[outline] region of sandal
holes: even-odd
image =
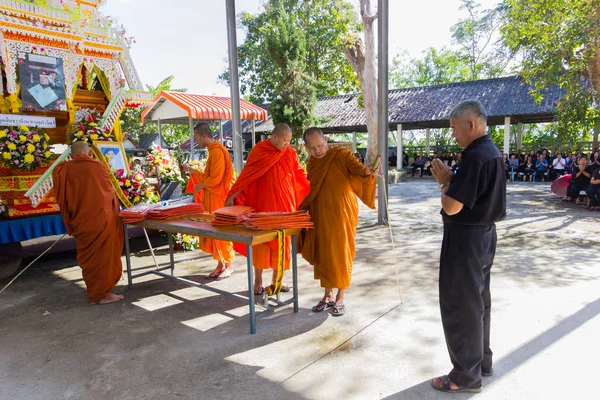
[[[221,272],[219,275],[214,277],[215,280],[220,281],[221,281],[230,277],[233,273],[233,268],[230,267]]]
[[[290,292],[292,287],[286,284],[284,284],[282,283],[280,290],[280,292],[285,293]]]
[[[482,368],[482,376],[487,377],[493,376],[494,372],[493,368],[492,368],[488,370],[483,370]]]
[[[339,305],[333,305],[333,309],[332,314],[334,316],[343,316],[345,313],[346,312],[345,305],[341,304]]]
[[[335,304],[336,303],[332,301],[330,302],[319,301],[318,304],[312,307],[312,312],[321,312],[325,310],[334,306]]]
[[[263,288],[262,287],[260,292],[254,291],[254,295],[257,296],[263,295],[264,292],[265,294],[265,289]]]
[[[481,392],[482,388],[480,387],[476,388],[460,387],[459,385],[458,389],[452,389],[450,385],[451,382],[449,377],[447,375],[443,375],[438,378],[442,380],[442,386],[440,387],[434,384],[435,379],[431,381],[431,386],[435,389],[439,391],[450,393],[477,393]]]

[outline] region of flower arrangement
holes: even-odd
[[[135,171],[128,177],[123,169],[113,171],[124,194],[129,200],[134,205],[142,203],[155,203],[159,200],[158,195],[153,187],[147,180],[144,173],[141,171]]]
[[[69,131],[68,136],[72,142],[79,141],[85,141],[90,144],[96,141],[114,141],[115,139],[107,127],[100,128],[101,114],[94,109],[81,108],[75,112],[75,123],[70,125],[68,131]]]
[[[0,198],[0,220],[8,217],[8,208],[3,202],[1,196]]]
[[[0,163],[9,168],[25,170],[34,170],[47,163],[53,155],[49,149],[49,136],[40,128],[31,129],[25,126],[21,126],[17,128],[0,129]]]
[[[195,236],[178,233],[174,235],[175,243],[175,247],[180,250],[189,251],[193,251],[199,247],[199,238]]]
[[[157,167],[149,172],[148,176],[155,176],[157,170],[158,174],[163,181],[173,181],[183,183],[184,181],[181,174],[178,162],[170,153],[168,149],[164,149],[160,146],[153,145],[150,152],[147,157],[146,162],[151,166]]]

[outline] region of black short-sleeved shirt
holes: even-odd
[[[447,191],[446,195],[462,203],[464,208],[458,213],[449,217],[442,208],[441,213],[445,222],[457,223],[467,225],[488,225],[504,219],[506,215],[506,178],[502,155],[496,146],[492,143],[490,134],[474,140],[468,147],[464,149],[460,168],[454,176]]]
[[[598,168],[593,172],[592,177],[596,180],[600,179],[600,168]]]
[[[577,175],[580,171],[578,165],[574,170],[572,174],[572,178],[575,183],[580,187],[588,187],[586,186],[590,184],[590,178],[581,173],[578,178]],[[585,170],[591,177],[594,172],[589,166],[585,168]]]

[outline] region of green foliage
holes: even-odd
[[[396,56],[393,61],[389,76],[390,86],[396,88],[400,88],[441,84],[469,80],[470,78],[467,62],[467,58],[458,51],[444,48],[438,50],[434,48],[430,47],[423,52],[424,55],[422,59],[409,58],[407,52],[405,51]]]
[[[505,16],[501,32],[506,45],[514,52],[519,51],[523,59],[523,68],[521,73],[527,82],[533,85],[532,97],[540,103],[544,97],[544,88],[551,85],[557,85],[565,91],[565,96],[559,105],[557,128],[560,142],[573,142],[586,135],[600,115],[597,105],[599,87],[594,88],[584,79],[589,73],[600,35],[599,22],[599,6],[597,1],[583,0],[549,0],[539,1],[517,0],[504,0],[502,6]]]
[[[272,31],[275,21],[281,18],[281,10],[285,10],[287,25],[280,33],[293,32],[297,43],[301,43],[304,48],[297,61],[304,65],[305,80],[312,80],[315,87],[317,96],[338,95],[342,92],[352,92],[358,89],[358,81],[343,53],[343,41],[353,27],[358,26],[351,4],[344,0],[266,0],[262,11],[258,14],[240,13],[239,24],[246,34],[245,42],[238,46],[238,56],[240,88],[245,98],[256,104],[271,101],[275,96],[278,82],[284,79],[286,72],[277,62],[278,55],[265,51],[267,44],[267,34]],[[220,82],[229,83],[228,67],[219,77]],[[298,50],[283,48],[285,54]]]
[[[158,126],[155,124],[141,124],[141,115],[144,108],[126,108],[120,117],[124,136],[128,135],[137,140],[140,135],[158,133]],[[164,139],[172,146],[179,144],[188,139],[190,135],[188,126],[176,125],[162,125],[162,132]],[[171,75],[160,81],[156,86],[146,85],[148,91],[155,97],[162,91],[187,92],[185,88],[175,89],[171,87],[174,76]]]
[[[284,122],[291,126],[295,139],[300,138],[304,130],[317,122],[314,112],[317,101],[317,91],[314,85],[314,81],[306,71],[307,67],[305,60],[307,51],[306,40],[299,26],[296,22],[298,16],[284,9],[283,1],[273,1],[272,19],[266,26],[264,36],[267,55],[281,72],[281,77],[275,88],[269,109],[274,123]]]

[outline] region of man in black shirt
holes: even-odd
[[[590,202],[589,207],[590,210],[594,210],[598,209],[598,204],[600,200],[600,168],[596,168],[593,173],[590,181],[590,185],[587,189],[586,192],[588,196]]]
[[[591,174],[591,170],[587,166],[587,155],[583,155],[578,159],[577,169],[573,169],[571,182],[567,189],[567,196],[566,200],[571,201],[576,197],[579,204],[583,202],[583,197],[579,195],[581,191],[585,191],[590,184]]]
[[[495,254],[497,240],[495,222],[503,220],[506,214],[506,183],[502,155],[487,134],[487,113],[478,101],[466,101],[455,107],[450,116],[450,123],[457,144],[463,148],[461,166],[455,175],[438,160],[433,160],[432,173],[441,186],[442,217],[444,222],[444,233],[440,261],[439,289],[442,324],[453,368],[449,374],[434,379],[431,383],[435,389],[447,392],[480,392],[482,385],[482,376],[489,376],[493,373],[492,364],[492,352],[490,348],[490,312],[491,308],[490,273]]]

